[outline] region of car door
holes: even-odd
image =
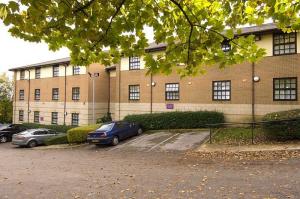
[[[120,140],[122,140],[126,138],[127,131],[126,130],[125,125],[121,122],[117,122],[115,126],[115,129]]]
[[[48,130],[46,135],[44,141],[49,138],[56,136],[58,134],[53,130]]]
[[[34,131],[33,137],[38,143],[39,144],[43,144],[44,142],[45,137],[46,137],[48,132],[45,130],[39,130],[35,132]]]

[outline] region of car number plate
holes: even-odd
[[[99,142],[99,140],[92,140],[93,143],[95,143]]]

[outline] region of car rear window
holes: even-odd
[[[105,124],[101,126],[101,127],[96,130],[100,131],[109,131],[113,128],[114,124],[112,123],[110,124]]]

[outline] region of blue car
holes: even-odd
[[[90,144],[94,144],[98,145],[103,144],[110,144],[114,146],[119,144],[120,141],[128,138],[131,137],[142,134],[143,132],[142,128],[138,124],[130,122],[122,121],[118,121],[116,122],[111,122],[103,124],[100,128],[95,131],[88,134],[87,140]]]

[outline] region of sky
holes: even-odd
[[[55,52],[49,50],[47,44],[43,43],[34,43],[25,41],[11,36],[9,32],[7,27],[0,21],[0,73],[7,72],[11,68],[37,63],[54,59],[64,58],[69,56],[69,51],[65,48]]]

